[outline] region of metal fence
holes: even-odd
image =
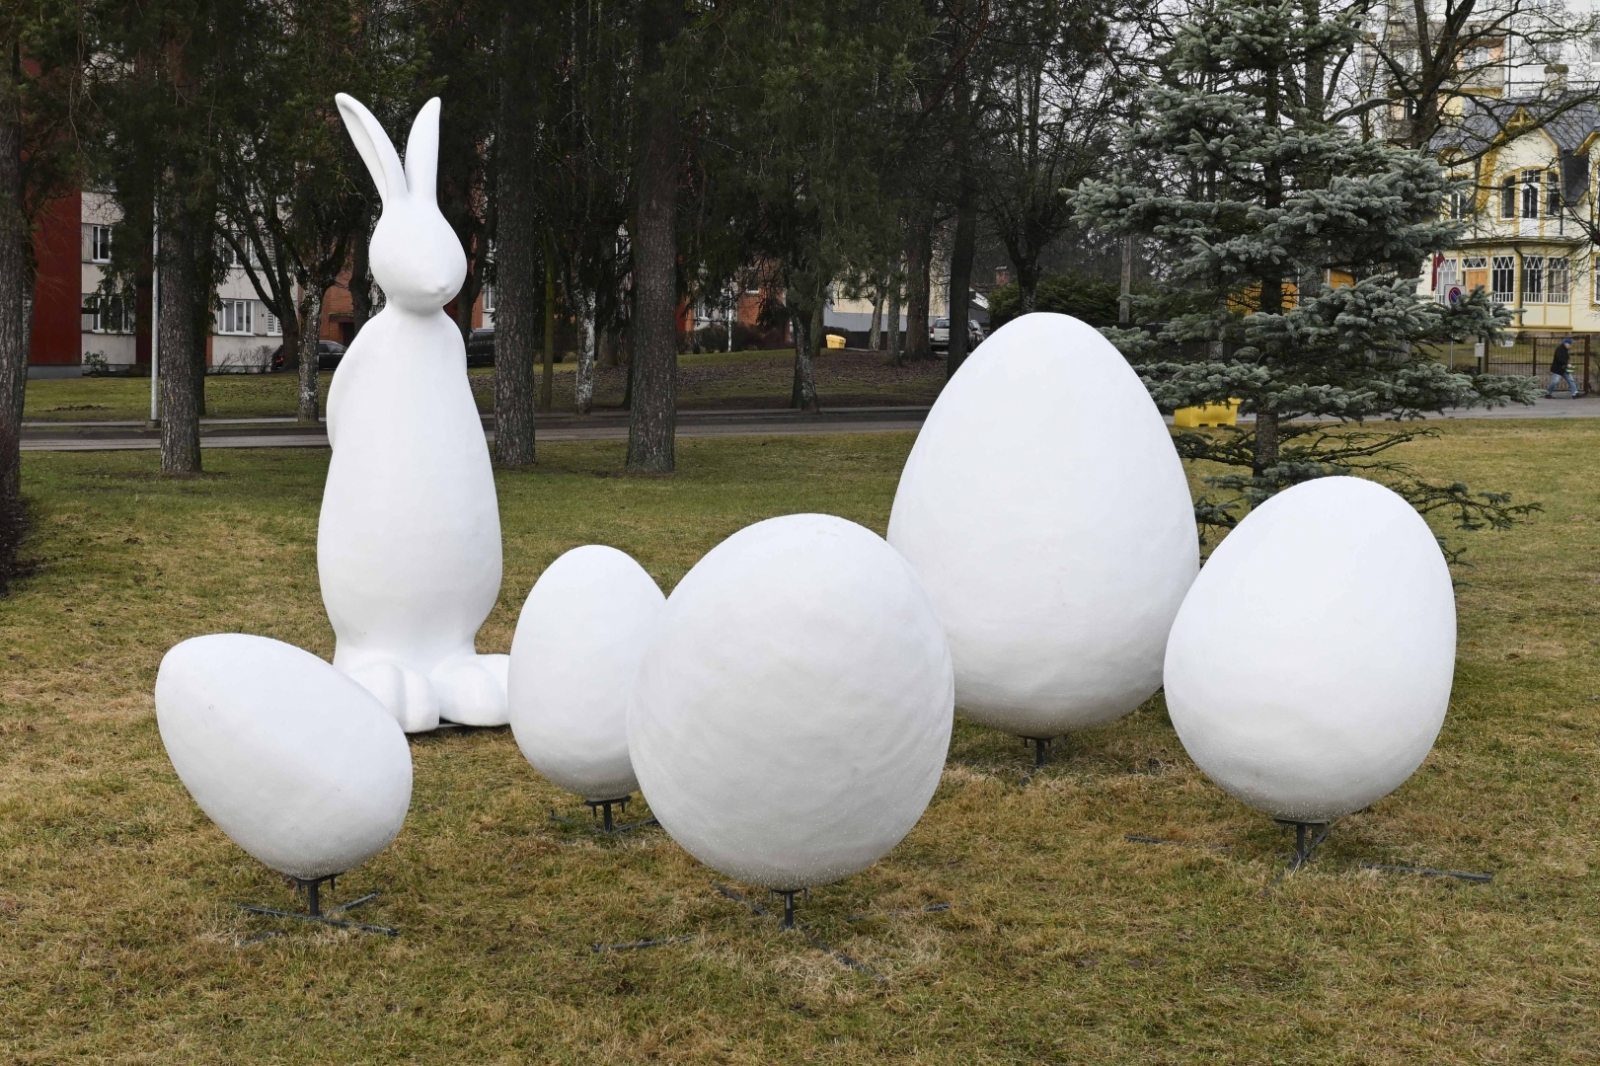
[[[1558,336],[1521,338],[1508,345],[1498,343],[1487,345],[1480,359],[1473,344],[1442,345],[1434,352],[1440,362],[1456,370],[1507,376],[1533,377],[1543,383],[1548,381],[1549,370],[1555,349],[1562,338]],[[1596,383],[1595,378],[1600,375],[1600,337],[1593,335],[1570,334],[1572,341],[1570,369],[1582,393],[1589,393]],[[1563,383],[1560,388],[1563,392],[1567,389]]]

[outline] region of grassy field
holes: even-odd
[[[780,408],[787,407],[792,386],[793,352],[785,350],[680,355],[677,398],[681,409]],[[835,407],[933,403],[946,378],[943,360],[920,361],[899,367],[888,366],[879,352],[827,351],[815,363],[820,403]],[[32,380],[27,385],[25,419],[44,422],[143,420],[149,416],[149,378],[82,377]],[[294,417],[296,410],[296,378],[291,372],[266,375],[212,375],[205,379],[208,418]],[[620,408],[626,384],[623,368],[599,368],[594,400],[597,408]],[[574,408],[572,361],[555,364],[553,410],[567,412]],[[469,373],[479,408],[486,413],[493,411],[493,370],[476,368]],[[320,374],[320,395],[325,399],[332,373]]]
[[[43,566],[0,613],[0,1061],[19,1063],[1085,1063],[1592,1063],[1600,1054],[1597,718],[1600,714],[1600,489],[1588,467],[1600,446],[1600,421],[1573,422],[1460,422],[1405,450],[1418,467],[1543,502],[1545,511],[1511,532],[1464,535],[1475,568],[1462,572],[1460,661],[1451,715],[1428,763],[1396,794],[1339,824],[1313,865],[1279,882],[1287,842],[1272,825],[1207,782],[1186,758],[1157,699],[1114,725],[1073,739],[1070,755],[1034,775],[1017,741],[960,723],[939,793],[911,837],[875,867],[813,894],[803,913],[816,935],[883,976],[861,974],[713,891],[713,875],[656,830],[606,841],[549,820],[584,809],[535,775],[503,729],[417,737],[411,817],[394,846],[340,883],[337,898],[383,889],[365,919],[402,928],[397,940],[301,926],[253,943],[275,923],[236,911],[238,901],[294,906],[292,890],[230,843],[191,802],[164,757],[150,695],[164,649],[188,635],[240,628],[332,653],[314,570],[314,529],[327,452],[208,451],[205,477],[161,480],[153,453],[26,454],[24,471],[39,520],[29,551]],[[539,469],[498,476],[506,542],[506,586],[479,645],[506,651],[520,602],[543,567],[569,546],[600,540],[633,553],[667,589],[718,540],[754,519],[803,509],[836,512],[882,531],[910,435],[679,442],[681,472],[671,479],[619,479],[620,443],[545,446]],[[1359,861],[1495,871],[1492,885],[1377,875]],[[589,945],[677,935],[696,939],[641,952],[593,954]],[[1176,838],[1227,850],[1129,844],[1126,833]],[[945,913],[880,916],[944,901]]]

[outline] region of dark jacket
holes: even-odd
[[[1556,347],[1550,368],[1550,374],[1566,374],[1570,364],[1570,345],[1565,342]]]

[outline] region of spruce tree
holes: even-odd
[[[1422,153],[1360,138],[1355,130],[1330,120],[1341,75],[1359,43],[1354,10],[1324,18],[1313,0],[1213,0],[1179,29],[1165,63],[1166,81],[1144,93],[1142,118],[1129,132],[1130,155],[1158,165],[1084,183],[1075,197],[1078,220],[1106,233],[1133,234],[1160,251],[1184,300],[1159,331],[1105,330],[1134,362],[1160,406],[1173,408],[1238,399],[1244,420],[1230,431],[1178,433],[1179,454],[1223,466],[1196,507],[1202,524],[1230,528],[1246,510],[1292,484],[1331,474],[1361,474],[1383,481],[1423,511],[1447,510],[1460,528],[1503,527],[1526,510],[1505,496],[1422,479],[1396,460],[1395,447],[1430,432],[1417,418],[1447,409],[1529,400],[1530,382],[1450,371],[1429,354],[1441,341],[1492,338],[1509,320],[1481,289],[1451,307],[1417,295],[1419,265],[1434,251],[1455,244],[1458,226],[1442,216],[1450,184],[1435,161]]]

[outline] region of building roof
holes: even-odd
[[[1525,110],[1532,113],[1558,111],[1540,127],[1562,151],[1576,151],[1590,135],[1600,130],[1600,109],[1592,100],[1572,98],[1569,104],[1548,98],[1531,96],[1505,99],[1468,98],[1463,101],[1463,112],[1458,122],[1442,129],[1436,134],[1430,147],[1439,153],[1454,147],[1474,156],[1486,151],[1514,120],[1518,112]]]

